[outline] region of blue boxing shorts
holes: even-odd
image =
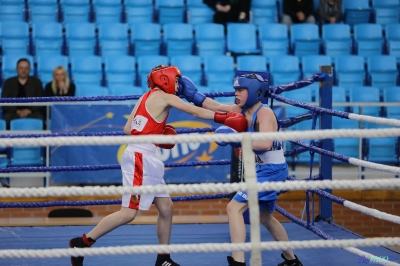
[[[288,176],[288,167],[286,163],[280,164],[267,164],[261,165],[257,164],[256,166],[257,182],[264,182],[268,181],[273,182],[284,182]],[[262,191],[258,193],[259,205],[261,210],[268,208],[269,212],[274,212],[275,206],[275,202],[278,198],[277,191]],[[242,203],[248,203],[248,196],[246,191],[238,191],[232,199],[236,201]]]

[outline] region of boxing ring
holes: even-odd
[[[231,245],[227,223],[212,224],[173,224],[170,246],[158,246],[155,225],[125,225],[107,234],[90,249],[68,249],[68,240],[90,230],[93,226],[13,227],[0,227],[0,265],[69,265],[69,256],[85,256],[85,265],[150,265],[154,263],[154,253],[171,252],[175,261],[182,265],[226,265],[226,256],[233,250],[246,250],[246,262],[250,265],[276,265],[282,261],[279,255],[281,249],[292,248],[304,265],[356,265],[363,264],[400,265],[400,254],[384,246],[400,246],[400,238],[365,238],[328,221],[332,216],[332,202],[374,217],[400,225],[400,217],[363,206],[331,194],[332,189],[395,189],[400,187],[400,179],[350,180],[332,180],[332,158],[354,165],[396,174],[400,174],[400,168],[365,161],[332,152],[331,145],[328,140],[334,138],[371,138],[400,136],[400,128],[393,128],[362,130],[336,130],[323,125],[321,130],[291,131],[268,133],[208,134],[189,134],[197,130],[178,130],[179,136],[124,136],[120,133],[108,134],[31,134],[7,136],[0,135],[0,146],[107,145],[134,143],[178,143],[223,141],[228,142],[241,141],[245,182],[239,183],[177,184],[164,187],[152,186],[134,187],[60,187],[3,189],[0,198],[63,196],[100,196],[167,192],[172,193],[192,193],[205,194],[186,197],[173,197],[173,201],[196,200],[206,200],[212,198],[228,198],[230,193],[240,190],[249,190],[250,223],[247,227],[247,243]],[[332,78],[331,73],[322,73],[305,80],[284,86],[273,87],[270,91],[270,98],[311,111],[305,115],[287,118],[280,122],[288,127],[306,119],[314,119],[321,114],[322,125],[328,124],[332,116],[400,127],[400,120],[371,117],[332,110]],[[252,140],[270,140],[291,141],[300,147],[285,152],[285,157],[309,151],[322,155],[320,161],[320,173],[301,181],[289,175],[287,182],[257,183],[254,166],[255,160],[251,146]],[[277,206],[275,210],[292,221],[283,224],[289,235],[290,242],[275,242],[264,227],[260,227],[257,193],[262,190],[290,191],[299,190],[306,191],[305,221]],[[319,81],[322,107],[313,106],[278,96],[281,92],[306,86]],[[62,171],[89,171],[107,169],[118,169],[117,165],[100,166],[22,167],[0,169],[4,173]],[[0,208],[31,208],[47,206],[68,206],[68,204],[96,205],[119,204],[121,200],[88,202],[1,203]],[[80,101],[113,99],[128,100],[136,97],[113,96],[109,97],[78,97]],[[320,197],[320,221],[314,221],[314,194]],[[64,101],[73,101],[75,97],[60,97],[27,100]],[[198,161],[184,165],[165,165],[169,167],[184,167],[195,166]],[[230,160],[222,160],[211,164],[231,164]],[[208,95],[214,97],[234,95],[233,93]],[[0,99],[11,103],[18,99]],[[307,143],[299,140],[320,139]],[[214,129],[199,130],[206,133]]]

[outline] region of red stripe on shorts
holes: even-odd
[[[142,153],[135,152],[135,158],[134,171],[133,186],[142,186],[143,182],[143,157]],[[139,207],[140,199],[140,195],[131,195],[129,204],[129,208],[134,209],[138,209]]]

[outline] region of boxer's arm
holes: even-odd
[[[277,130],[275,124],[276,126],[276,119],[271,109],[270,109],[263,107],[258,111],[257,118],[259,128],[258,132],[276,132]],[[259,151],[263,151],[270,150],[272,146],[273,142],[272,140],[260,140],[258,141],[253,141],[253,150]]]
[[[163,98],[166,103],[166,104],[179,110],[200,118],[209,120],[213,120],[214,118],[214,112],[211,111],[203,108],[201,108],[185,102],[178,97],[174,95],[170,94],[163,94]]]
[[[229,112],[239,112],[236,110],[234,110],[234,105],[230,105],[222,104],[210,98],[206,98],[203,103],[202,106],[204,108],[212,111]]]

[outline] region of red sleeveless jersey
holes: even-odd
[[[133,117],[131,128],[131,135],[141,135],[160,134],[164,131],[168,114],[162,122],[159,122],[154,119],[151,114],[147,111],[146,107],[146,103],[149,96],[154,93],[159,91],[152,89],[150,91],[146,92],[143,96],[141,101]]]

